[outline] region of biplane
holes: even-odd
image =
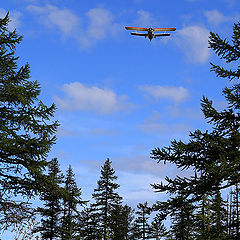
[[[177,29],[175,28],[155,28],[149,27],[151,28],[134,27],[126,27],[124,28],[128,30],[141,31],[147,31],[147,33],[133,32],[131,32],[131,35],[141,36],[148,37],[150,41],[154,38],[164,36],[170,36],[170,34],[168,33],[156,33],[154,32],[166,31],[164,32],[169,31],[174,31]]]

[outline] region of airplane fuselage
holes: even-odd
[[[153,30],[154,32],[153,28],[149,28],[148,31],[148,37],[150,41],[153,39],[154,35]]]

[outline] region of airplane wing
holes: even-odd
[[[153,28],[153,31],[174,31],[177,29],[175,28]]]
[[[134,27],[125,27],[125,29],[130,30],[143,31],[148,31],[148,28]]]
[[[155,37],[166,36],[170,36],[170,34],[168,33],[162,33],[160,34],[154,34]]]
[[[131,35],[142,36],[146,36],[144,37],[148,36],[148,34],[135,32],[131,32]]]

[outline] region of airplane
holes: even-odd
[[[177,29],[175,28],[155,28],[149,27],[151,28],[134,27],[126,27],[124,28],[128,30],[143,31],[147,31],[147,33],[131,32],[131,35],[141,36],[148,37],[150,41],[154,38],[162,36],[170,36],[170,34],[168,33],[154,33],[155,31],[159,32],[157,31],[174,31]]]

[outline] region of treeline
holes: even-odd
[[[180,200],[179,209],[171,213],[170,217],[171,223],[168,230],[165,226],[161,214],[161,210],[155,205],[149,206],[147,202],[139,203],[134,209],[127,205],[123,205],[122,197],[116,192],[120,186],[117,182],[117,177],[114,170],[111,166],[111,162],[108,158],[102,167],[100,178],[97,183],[97,188],[94,189],[91,199],[86,201],[81,198],[81,189],[77,187],[74,175],[70,165],[65,176],[61,173],[57,159],[53,159],[49,166],[48,175],[50,184],[40,199],[45,203],[43,207],[36,209],[42,218],[40,226],[35,229],[35,232],[40,232],[42,239],[75,239],[100,240],[104,239],[121,240],[159,239],[172,240],[178,239],[188,240],[192,240],[196,239],[200,240],[213,239],[217,240],[232,239],[239,239],[240,235],[239,216],[240,218],[240,198],[239,187],[237,184],[226,196],[227,201],[223,199],[219,190],[215,191],[208,195],[203,195],[202,199],[196,204],[187,203],[185,199]]]
[[[82,198],[81,188],[77,186],[75,176],[70,165],[65,174],[62,173],[57,159],[48,160],[48,154],[56,140],[56,131],[59,123],[53,119],[56,108],[54,104],[49,107],[38,99],[40,92],[40,83],[31,80],[29,63],[19,68],[17,64],[18,57],[15,56],[16,46],[21,42],[22,38],[16,31],[9,31],[8,26],[10,20],[8,15],[0,21],[0,231],[13,230],[17,234],[15,239],[33,239],[34,234],[41,235],[41,239],[89,239],[96,240],[117,239],[121,240],[125,239],[206,240],[240,240],[239,201],[240,163],[240,86],[239,82],[240,72],[239,60],[240,56],[240,22],[234,24],[231,42],[221,39],[218,34],[210,33],[209,46],[220,58],[224,67],[211,63],[211,71],[216,73],[217,77],[226,78],[231,81],[229,87],[225,87],[222,93],[226,100],[227,107],[221,111],[213,107],[213,102],[206,97],[201,100],[202,111],[206,120],[211,126],[211,130],[206,131],[196,130],[190,133],[188,142],[173,140],[169,147],[157,148],[152,151],[151,157],[158,162],[168,162],[175,165],[179,170],[190,169],[193,173],[188,177],[181,177],[177,176],[173,179],[166,177],[164,182],[152,184],[154,191],[168,194],[168,200],[163,202],[159,201],[151,206],[146,202],[140,203],[133,209],[129,206],[123,204],[123,199],[118,193],[117,177],[108,158],[102,167],[100,177],[97,183],[97,188],[93,190],[92,198],[87,200]],[[37,196],[44,205],[34,208],[31,202]],[[40,224],[37,223],[36,215],[40,215]],[[164,223],[169,225],[166,230]]]
[[[47,176],[49,182],[41,196],[43,203],[43,207],[37,208],[37,213],[41,215],[41,221],[40,226],[36,227],[33,231],[41,233],[41,239],[62,239],[67,240],[71,239],[102,240],[111,239],[115,240],[134,239],[159,239],[166,234],[166,229],[157,216],[150,221],[150,216],[152,212],[152,208],[148,206],[147,202],[143,203],[139,203],[136,207],[136,211],[127,205],[123,205],[122,197],[118,193],[119,184],[116,183],[117,177],[114,170],[111,166],[111,162],[108,158],[102,167],[100,178],[97,183],[97,188],[94,189],[91,199],[87,201],[82,199],[81,194],[81,190],[77,185],[71,166],[70,165],[64,177],[61,172],[56,158],[50,162]]]

